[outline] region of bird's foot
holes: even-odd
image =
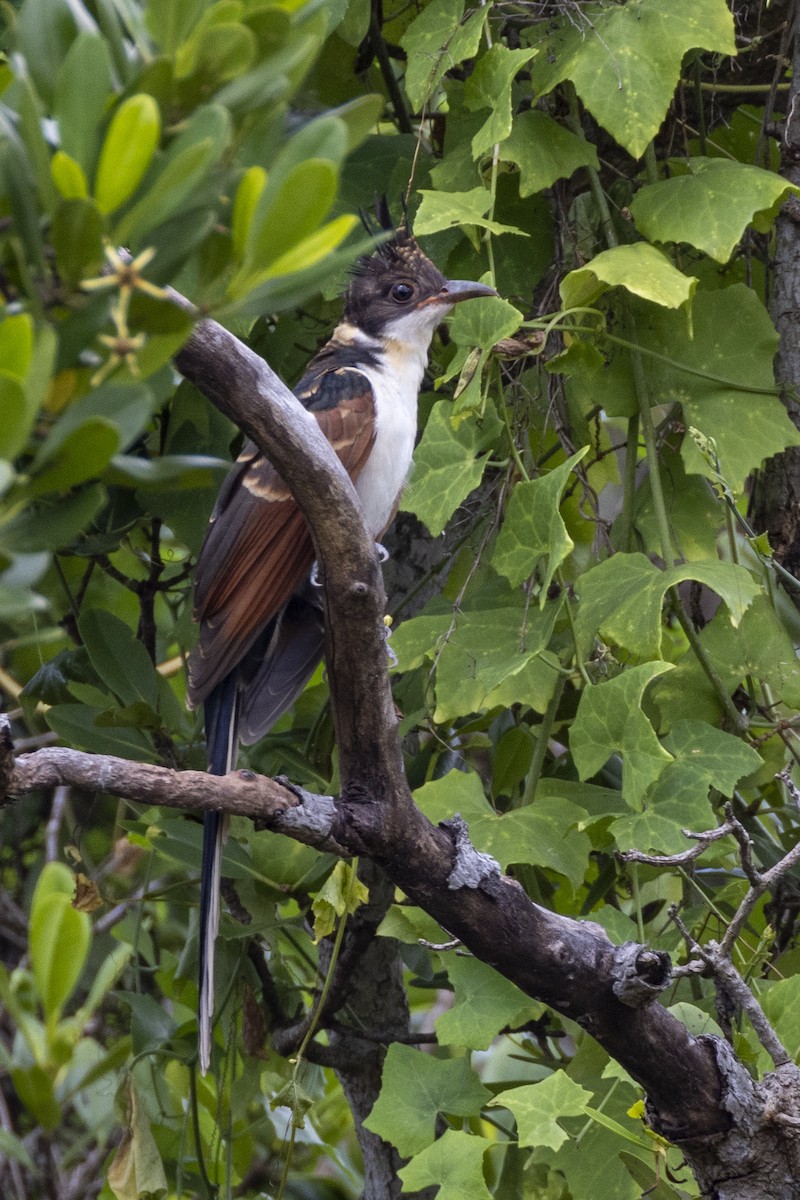
[[[323,582],[318,562],[315,558],[312,564],[309,576],[309,581],[312,587],[319,588],[323,587]]]
[[[375,547],[379,561],[381,564],[387,561],[390,557],[389,551],[380,542],[375,542]]]
[[[391,631],[392,620],[391,616],[387,615],[384,618],[384,638],[386,651],[390,667],[395,667],[398,663],[398,657],[389,643],[389,639],[391,635]]]

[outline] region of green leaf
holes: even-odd
[[[37,553],[65,548],[87,527],[105,502],[106,494],[102,486],[94,485],[69,496],[54,498],[35,506],[30,506],[16,517],[0,527],[0,545],[4,550],[16,553]]]
[[[523,318],[519,310],[508,302],[497,297],[477,297],[468,303],[457,305],[448,325],[451,337],[460,346],[490,350],[499,341],[517,332]]]
[[[34,341],[33,324],[29,315],[23,313],[4,317],[0,325],[0,408],[4,417],[0,426],[0,459],[13,460],[25,446],[39,408],[40,392],[26,385],[34,358]],[[49,330],[46,339],[43,333],[37,344],[43,347],[45,342],[52,347],[55,335]]]
[[[734,629],[723,610],[699,633],[701,645],[728,690],[732,693],[739,683],[749,676],[767,683],[775,699],[793,708],[800,708],[800,664],[793,641],[766,595],[758,595],[745,614],[739,627]],[[665,724],[700,715],[712,724],[721,718],[719,702],[710,683],[693,655],[686,655],[673,671],[655,687],[654,696]]]
[[[353,913],[362,905],[368,902],[369,896],[368,888],[356,878],[352,868],[343,862],[339,861],[314,899],[312,906],[314,917],[314,941],[318,942],[333,932],[336,926],[336,921],[347,913]]]
[[[150,739],[136,729],[101,729],[94,722],[100,711],[77,704],[59,704],[48,709],[45,715],[47,723],[67,745],[94,753],[115,755],[137,761],[155,762],[158,756]]]
[[[403,1157],[414,1155],[435,1141],[436,1118],[441,1113],[456,1116],[468,1116],[478,1111],[488,1100],[490,1093],[479,1081],[466,1058],[439,1059],[399,1043],[393,1043],[388,1050],[383,1069],[381,1093],[364,1126],[395,1146]]]
[[[466,85],[464,95],[465,106],[472,111],[488,108],[492,110],[492,114],[472,139],[472,155],[476,160],[507,138],[512,129],[512,85],[515,77],[538,53],[537,48],[510,49],[501,42],[496,42],[479,60]]]
[[[769,457],[792,445],[800,445],[800,436],[775,392],[772,360],[777,348],[777,335],[767,312],[753,290],[741,284],[719,291],[698,294],[693,309],[694,338],[681,344],[678,354],[667,323],[663,327],[661,350],[692,368],[719,378],[705,381],[656,363],[650,379],[653,403],[680,400],[685,424],[695,427],[714,441],[723,477],[735,492],[741,492],[751,471]],[[687,473],[714,477],[714,471],[690,437],[684,437],[681,453]]]
[[[458,1130],[446,1129],[442,1136],[430,1146],[415,1155],[407,1165],[398,1171],[398,1175],[403,1184],[403,1192],[419,1192],[429,1187],[439,1185],[436,1195],[437,1200],[491,1200],[492,1193],[487,1188],[483,1172],[483,1161],[486,1150],[494,1144],[483,1138]]]
[[[145,1107],[140,1103],[130,1074],[126,1080],[127,1107],[122,1138],[107,1169],[107,1180],[116,1200],[164,1200],[168,1192],[168,1185],[160,1154],[151,1130]]]
[[[58,122],[61,149],[78,164],[86,177],[91,176],[95,165],[101,124],[112,88],[110,55],[106,41],[97,33],[84,31],[73,42],[58,72],[55,89],[54,114]]]
[[[193,145],[187,146],[180,155],[167,162],[145,194],[120,220],[114,230],[114,240],[138,247],[147,233],[167,220],[182,207],[207,173],[214,159],[215,148],[210,138]]]
[[[159,109],[154,99],[145,93],[128,97],[116,110],[102,145],[95,181],[95,198],[101,213],[112,213],[132,196],[152,162],[160,138],[161,126]]]
[[[578,22],[570,14],[550,17],[543,40],[545,50],[534,63],[533,80],[534,99],[551,90],[562,80],[571,79],[587,107],[601,124],[633,157],[640,157],[661,126],[679,80],[682,61],[688,50],[701,49],[732,55],[736,53],[732,15],[725,0],[671,0],[667,6],[660,0],[633,0],[623,5],[589,5]]]
[[[0,370],[0,409],[4,415],[0,431],[0,454],[4,459],[12,460],[26,444],[29,432],[36,414],[30,412],[23,387],[18,380],[10,377]]]
[[[160,488],[168,485],[175,491],[203,488],[220,482],[220,474],[230,470],[230,461],[209,456],[188,455],[164,455],[155,459],[138,458],[132,455],[115,455],[103,478],[108,484],[132,486],[139,488]]]
[[[249,229],[245,257],[245,265],[249,271],[263,270],[309,235],[316,232],[330,209],[336,192],[338,174],[335,166],[328,159],[314,158],[299,164],[289,173],[277,191],[268,185],[257,201]]]
[[[348,154],[358,147],[375,131],[384,109],[385,103],[384,97],[379,94],[366,94],[355,98],[334,110],[333,115],[346,126],[347,134],[347,143],[346,150]]]
[[[47,863],[41,872],[32,902],[29,943],[31,962],[39,996],[47,1019],[58,1015],[72,992],[83,970],[88,952],[91,934],[91,923],[89,917],[71,907],[76,883],[72,874],[62,863]]]
[[[488,422],[482,423],[472,416],[453,427],[447,402],[442,401],[433,406],[420,442],[415,452],[410,482],[401,499],[401,510],[413,513],[423,522],[434,537],[441,533],[458,506],[480,484],[488,456],[488,446],[494,441],[494,432]]]
[[[244,172],[237,189],[233,207],[232,228],[233,256],[235,261],[240,263],[243,259],[255,209],[267,183],[267,173],[262,166],[252,166]]]
[[[599,170],[599,162],[595,146],[565,129],[550,117],[538,110],[527,110],[516,115],[509,135],[500,147],[500,159],[505,162],[514,162],[519,168],[519,196],[525,198],[550,187],[559,179],[570,177],[577,169],[588,166]]]
[[[565,876],[576,888],[583,879],[590,842],[582,828],[587,816],[585,810],[564,797],[539,798],[532,804],[499,815],[486,801],[480,779],[473,773],[453,770],[440,779],[428,783],[414,792],[415,802],[432,823],[437,824],[459,813],[467,823],[471,841],[477,850],[490,854],[504,870],[512,863],[529,863],[549,868]]]
[[[50,163],[50,169],[53,182],[60,195],[65,199],[84,199],[89,196],[87,178],[77,161],[59,149],[53,156]]]
[[[494,234],[511,233],[529,236],[515,227],[503,225],[485,217],[492,206],[492,195],[485,187],[479,186],[468,191],[444,193],[425,189],[418,189],[422,200],[415,219],[414,230],[416,235],[426,235],[465,225],[475,226],[486,229]]]
[[[104,221],[95,202],[85,198],[64,199],[56,209],[51,226],[51,240],[61,275],[73,287],[82,279],[95,275],[100,268],[103,258]]]
[[[663,746],[673,757],[644,796],[640,812],[617,819],[610,825],[610,831],[619,846],[626,848],[633,846],[646,852],[677,853],[687,848],[683,829],[697,830],[714,826],[716,819],[709,798],[709,789],[713,788],[730,797],[740,779],[758,770],[763,765],[757,752],[741,740],[702,721],[676,721],[671,733],[663,740]]]
[[[80,635],[94,669],[105,684],[125,705],[142,701],[154,710],[157,705],[157,678],[154,666],[142,642],[137,639],[129,626],[106,610],[89,608],[82,611],[78,624]]]
[[[131,1033],[134,1053],[138,1055],[148,1051],[162,1049],[175,1032],[175,1021],[162,1005],[151,995],[134,993],[118,990],[114,997],[131,1009]]]
[[[46,101],[50,100],[60,67],[64,60],[71,44],[81,30],[97,33],[97,26],[85,6],[72,3],[68,0],[38,0],[20,5],[16,30],[16,44],[25,59],[38,91]]]
[[[585,1104],[591,1100],[593,1094],[573,1081],[563,1070],[558,1070],[540,1082],[503,1091],[490,1102],[490,1107],[503,1107],[509,1109],[516,1120],[520,1147],[543,1146],[557,1151],[570,1138],[558,1122],[564,1118],[582,1116]]]
[[[660,657],[663,631],[662,611],[665,593],[669,588],[689,579],[703,583],[714,591],[726,603],[732,625],[738,626],[745,611],[759,592],[758,584],[748,570],[736,564],[717,561],[681,564],[665,570],[659,569],[643,553],[623,554],[619,553],[592,567],[580,579],[580,598],[576,626],[581,644],[587,648],[596,634],[642,658]]]
[[[156,398],[148,386],[142,383],[133,382],[124,384],[108,383],[93,390],[70,405],[50,431],[35,460],[34,468],[38,469],[56,458],[68,440],[81,431],[88,424],[99,422],[115,428],[119,446],[126,446],[142,432],[150,418],[156,403]]]
[[[685,162],[690,172],[642,188],[632,200],[630,207],[639,231],[651,241],[689,243],[722,264],[728,261],[749,224],[754,224],[762,232],[769,228],[786,196],[800,194],[800,190],[779,176],[760,168],[721,158],[690,158]]]
[[[356,225],[356,219],[350,215],[344,215],[329,222],[297,243],[273,261],[269,268],[263,272],[263,278],[267,279],[301,272],[314,267],[340,246]]]
[[[180,48],[175,58],[175,74],[177,80],[198,79],[207,88],[238,79],[246,74],[255,61],[257,52],[257,41],[253,32],[244,25],[235,21],[218,21],[208,28],[201,29]]]
[[[514,488],[492,558],[492,566],[515,587],[531,576],[540,559],[547,557],[547,563],[539,582],[539,605],[542,609],[547,601],[548,590],[555,573],[568,556],[574,545],[559,512],[559,506],[573,468],[585,457],[590,447],[585,447],[560,465],[537,479],[519,482]]]
[[[450,637],[440,649],[436,673],[436,699],[435,720],[442,722],[496,705],[505,706],[511,703],[527,704],[542,713],[546,707],[558,677],[558,660],[546,652],[560,606],[555,602],[540,610],[528,610],[521,594],[513,605],[503,604],[499,594],[497,606],[465,611],[459,619]],[[501,685],[503,689],[503,700],[496,694]]]
[[[26,1109],[32,1114],[37,1124],[47,1131],[55,1130],[62,1122],[61,1108],[55,1095],[51,1074],[41,1065],[35,1063],[25,1068],[12,1068],[11,1077],[14,1087]]]
[[[436,1022],[437,1041],[441,1045],[458,1045],[477,1050],[487,1049],[496,1035],[506,1027],[514,1028],[540,1015],[543,1008],[490,966],[477,959],[460,958],[450,954],[442,959],[455,992],[455,999],[452,1007],[440,1015]]]
[[[642,698],[649,683],[658,676],[672,669],[669,663],[649,662],[631,668],[615,678],[585,689],[581,694],[577,714],[572,726],[570,744],[580,779],[586,780],[598,772],[614,752],[621,754],[623,760],[622,793],[629,805],[638,811],[645,792],[673,758],[661,744],[651,724],[641,709]]]
[[[650,302],[668,308],[677,309],[689,304],[697,286],[697,279],[684,275],[674,267],[667,257],[647,242],[620,245],[601,252],[586,266],[572,271],[561,281],[560,292],[564,309],[592,306],[607,289],[619,286],[623,287],[632,294]]]
[[[0,324],[0,359],[3,375],[22,383],[25,379],[32,359],[34,340],[33,322],[27,312],[14,315],[6,315]]]
[[[49,492],[62,491],[100,475],[119,448],[120,443],[118,431],[111,422],[101,417],[94,417],[85,421],[65,437],[56,451],[52,453],[52,446],[45,443],[33,465],[29,491],[33,496],[43,495]]]
[[[433,0],[419,14],[406,30],[401,39],[401,44],[407,55],[407,65],[404,82],[406,92],[413,108],[419,112],[437,88],[446,71],[475,56],[479,48],[482,31],[490,10],[484,6],[474,11],[463,21],[464,0]]]
[[[23,1141],[11,1132],[0,1128],[0,1155],[20,1163],[34,1175],[37,1170]]]
[[[788,1052],[790,1059],[795,1061],[800,1050],[800,977],[796,976],[772,982],[760,997],[766,1017],[771,1023],[781,1042]]]

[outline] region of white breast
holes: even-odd
[[[428,353],[409,355],[403,346],[404,353],[392,354],[392,348],[384,351],[381,367],[360,367],[361,371],[371,382],[376,408],[376,437],[369,459],[355,485],[364,510],[369,531],[377,539],[390,523],[411,465],[417,426],[417,399]]]

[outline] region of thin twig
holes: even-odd
[[[45,831],[45,849],[47,862],[56,862],[59,857],[59,836],[65,809],[69,800],[71,788],[62,785],[54,789],[52,807]]]
[[[28,1195],[25,1185],[25,1181],[20,1164],[9,1155],[6,1160],[9,1172],[16,1196],[16,1200],[28,1200]],[[2,1091],[0,1088],[0,1128],[13,1137],[16,1136],[13,1127],[10,1114]]]

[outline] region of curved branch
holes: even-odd
[[[383,624],[384,595],[379,567],[353,488],[318,426],[266,364],[221,326],[202,320],[176,358],[178,369],[265,451],[292,489],[311,527],[325,582],[328,673],[336,724],[342,786],[339,798],[313,796],[281,781],[264,780],[245,770],[220,778],[50,748],[23,757],[13,770],[0,759],[0,786],[5,773],[8,792],[67,783],[176,807],[216,808],[253,816],[257,823],[341,855],[363,854],[385,870],[395,884],[477,956],[529,993],[582,1025],[647,1089],[653,1120],[673,1140],[696,1139],[726,1131],[732,1118],[721,1102],[723,1090],[717,1055],[708,1039],[696,1039],[657,1003],[641,1003],[648,988],[654,998],[652,955],[627,953],[623,971],[627,986],[620,988],[620,955],[601,927],[560,916],[532,903],[520,885],[474,854],[457,820],[436,829],[414,806],[404,771],[388,677]],[[631,978],[641,966],[642,987]]]

